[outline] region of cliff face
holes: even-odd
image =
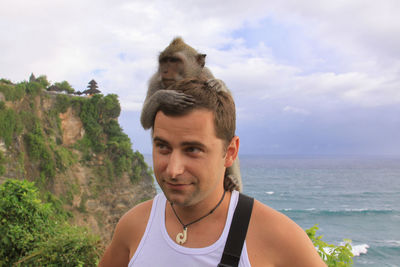
[[[79,225],[86,225],[101,236],[105,245],[110,241],[115,225],[124,213],[136,204],[153,197],[156,193],[151,172],[139,152],[132,152],[130,139],[122,131],[117,121],[120,111],[119,103],[115,95],[83,97],[52,93],[45,90],[45,86],[37,82],[23,82],[15,85],[6,80],[0,80],[0,184],[7,178],[34,180],[41,191],[44,200],[57,203],[72,214],[71,221]],[[53,194],[60,199],[55,201],[48,192]]]

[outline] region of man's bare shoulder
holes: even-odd
[[[124,239],[124,243],[129,244],[131,250],[133,245],[136,250],[135,243],[138,245],[145,231],[147,224],[148,220],[150,216],[153,200],[149,200],[139,204],[132,208],[122,216],[117,225],[115,231],[115,235],[118,231],[119,236]]]
[[[145,226],[147,223],[147,221],[150,215],[153,202],[153,199],[151,199],[138,204],[132,208],[123,215],[118,223],[124,226],[127,224],[132,226],[132,224],[136,225],[136,224],[140,225],[144,222]]]
[[[100,262],[99,266],[127,266],[130,259],[136,250],[145,231],[151,211],[153,200],[148,200],[137,205],[123,215],[117,224],[111,243],[105,252]]]
[[[247,244],[250,261],[253,266],[326,266],[322,261],[312,243],[303,229],[285,215],[260,202],[255,200],[251,219],[247,236]]]

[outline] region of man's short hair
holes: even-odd
[[[160,105],[158,111],[161,111],[168,116],[180,116],[188,114],[191,111],[197,109],[204,109],[209,110],[213,113],[215,130],[216,137],[222,139],[227,146],[235,135],[236,123],[236,116],[235,105],[232,96],[228,92],[220,90],[218,92],[215,88],[211,88],[205,80],[195,79],[184,79],[179,81],[167,88],[167,90],[174,90],[192,96],[196,102],[192,105],[184,107],[171,105]],[[154,120],[153,122],[153,128],[154,126]]]

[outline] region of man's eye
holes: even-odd
[[[159,144],[155,144],[155,145],[157,149],[160,153],[168,153],[169,151],[169,147],[167,145],[160,143]]]
[[[199,148],[195,147],[189,147],[185,149],[187,153],[196,154],[200,153],[201,152],[203,151]]]

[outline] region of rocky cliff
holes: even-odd
[[[5,79],[0,79],[0,184],[7,178],[33,180],[40,189],[44,200],[55,203],[70,213],[72,222],[79,225],[86,225],[101,236],[105,244],[110,241],[116,223],[123,214],[137,203],[152,198],[156,193],[151,172],[140,153],[132,151],[131,143],[127,135],[123,133],[117,119],[120,113],[120,106],[116,95],[77,96],[46,91],[49,85],[45,76],[40,79],[15,84]]]

